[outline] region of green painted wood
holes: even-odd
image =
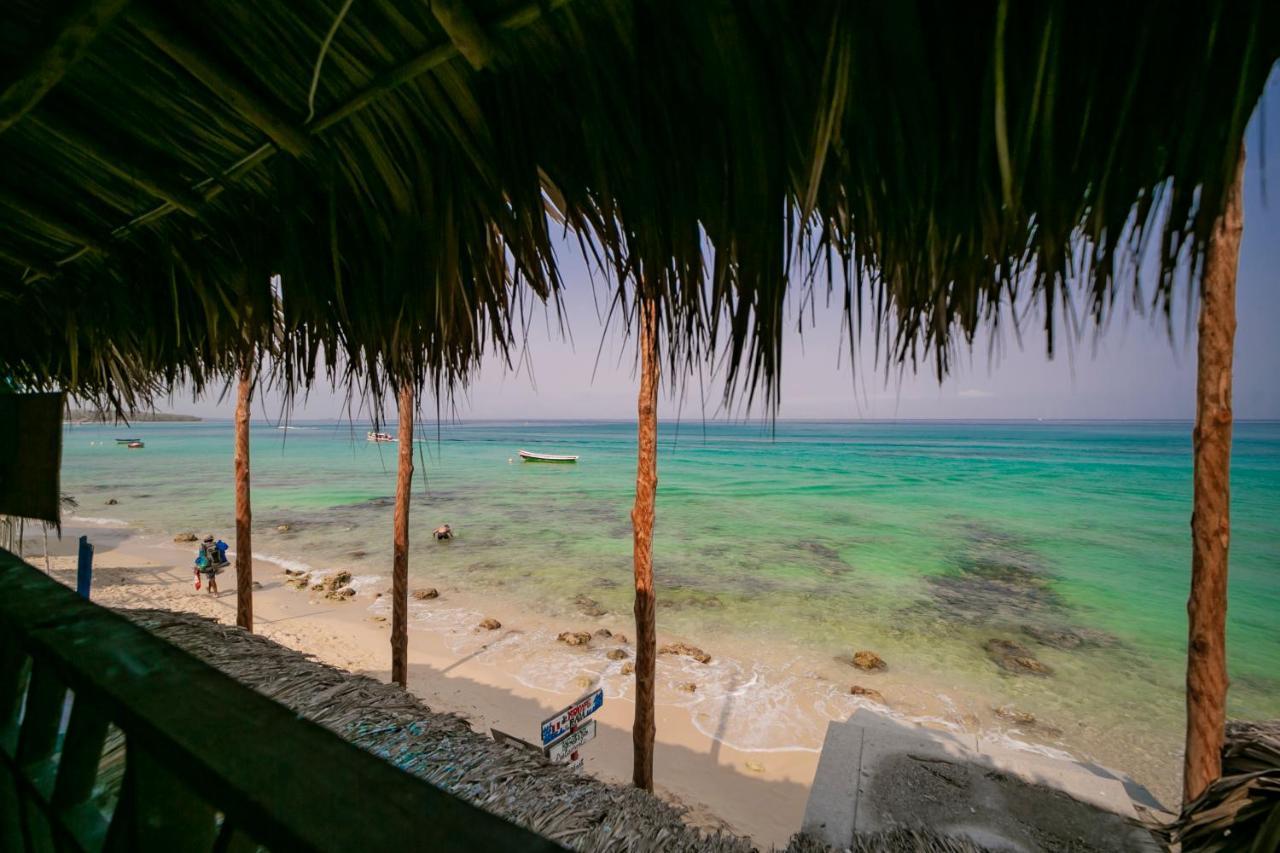
[[[51,800],[53,807],[58,810],[65,810],[81,804],[90,798],[96,778],[107,730],[107,720],[100,710],[92,707],[87,697],[76,696],[63,745],[55,786]]]
[[[488,813],[373,756],[111,612],[87,601],[0,549],[0,632],[15,638],[36,663],[34,683],[63,685],[126,734],[127,777],[106,838],[106,850],[128,850],[133,841],[164,837],[176,825],[206,831],[205,810],[220,811],[245,838],[243,849],[252,841],[275,850],[351,851],[512,849],[535,851],[562,849],[552,842]],[[178,779],[189,794],[176,798],[199,813],[190,825],[156,779]],[[61,717],[61,704],[50,700],[57,690],[42,685],[41,713]],[[48,722],[34,728],[42,737],[31,741],[33,754],[47,742]]]
[[[32,764],[51,757],[56,747],[66,693],[66,685],[48,663],[36,661],[33,668],[20,730],[17,753],[17,759],[20,765]]]
[[[0,633],[0,750],[6,750],[12,755],[16,749],[18,712],[26,688],[29,658],[19,645],[17,636],[6,633]]]

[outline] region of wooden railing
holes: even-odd
[[[250,851],[258,849],[336,851],[504,849],[527,851],[560,849],[555,844],[453,796],[365,752],[106,609],[90,603],[6,551],[0,550],[0,851]]]

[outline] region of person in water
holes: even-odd
[[[215,544],[214,538],[210,535],[203,540],[195,561],[195,572],[197,576],[197,590],[200,583],[200,576],[203,575],[208,594],[216,596],[218,592],[216,577],[221,568],[226,562],[225,556],[226,544],[220,541]]]

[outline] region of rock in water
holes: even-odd
[[[608,629],[603,627],[598,629],[594,632],[594,636],[600,638],[609,638],[613,636],[611,631]]]
[[[437,598],[439,595],[437,588],[421,588],[413,591],[411,596],[416,600],[429,600]]]
[[[858,685],[851,685],[850,692],[851,695],[864,697],[872,701],[882,704],[887,704],[882,694],[873,688],[869,688]]]
[[[1084,638],[1073,631],[1067,630],[1058,630],[1030,625],[1024,625],[1021,630],[1031,638],[1044,645],[1063,650],[1073,650],[1084,644]]]
[[[1052,668],[1035,658],[1031,652],[1016,642],[992,637],[983,646],[989,658],[1002,669],[1017,674],[1052,675]]]
[[[589,689],[594,686],[595,683],[593,678],[583,675],[585,676],[578,676],[574,681],[575,685],[582,689]]]
[[[479,628],[487,630],[496,630],[501,628],[501,624],[498,620],[488,616],[479,623]]]
[[[677,685],[677,689],[682,692],[693,693],[697,691],[697,686],[695,683],[689,682]]]
[[[118,500],[114,498],[110,498],[105,501],[105,505],[111,506],[118,505]]]
[[[276,531],[279,533],[284,533],[289,532],[291,528],[289,524],[281,524],[276,527]]]
[[[318,584],[312,586],[313,590],[321,591],[325,594],[325,598],[331,600],[342,600],[355,595],[355,591],[350,586],[352,575],[347,571],[341,571],[327,576]]]
[[[181,543],[184,542],[194,542],[199,540],[194,533],[188,532],[182,532],[177,534],[173,537],[173,541]]]
[[[597,617],[605,615],[606,611],[601,607],[597,601],[583,594],[580,594],[575,597],[575,603],[581,612],[590,617]]]
[[[1006,705],[999,707],[993,707],[992,711],[1000,719],[1017,724],[1031,726],[1035,725],[1037,721],[1034,714],[1017,710],[1013,705]]]
[[[627,675],[634,674],[635,668],[633,662],[628,661],[622,665],[620,672],[623,676]]]
[[[253,590],[258,590],[262,589],[262,584],[257,581],[253,581],[251,585]]]
[[[659,654],[681,655],[690,657],[699,662],[705,664],[710,663],[711,659],[710,655],[699,648],[682,642],[664,644],[658,650]]]
[[[576,632],[563,632],[557,636],[557,640],[572,646],[578,646],[590,644],[591,636],[588,632],[582,631]]]
[[[606,655],[609,660],[622,660],[627,658],[627,653],[621,649],[612,649]]]
[[[882,671],[887,669],[887,664],[879,655],[872,651],[866,650],[860,650],[855,652],[852,658],[852,664],[856,667],[864,671]]]
[[[629,643],[628,637],[624,634],[618,633],[620,634],[613,634],[612,639],[616,642],[624,645]]]

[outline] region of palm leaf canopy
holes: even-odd
[[[1044,300],[1047,327],[1074,285],[1099,321],[1120,296],[1167,306],[1177,268],[1196,269],[1239,156],[1244,129],[1280,52],[1280,10],[1266,2],[1192,4],[864,2],[800,4],[761,0],[363,1],[224,0],[171,4],[93,0],[73,4],[12,0],[0,14],[0,288],[0,373],[21,384],[126,400],[187,380],[197,387],[224,376],[246,355],[270,353],[287,391],[330,379],[454,388],[489,350],[504,356],[518,338],[528,303],[559,291],[553,236],[561,221],[613,276],[619,316],[629,319],[637,296],[657,300],[672,367],[725,352],[728,389],[776,396],[787,295],[831,288],[857,326],[867,310],[889,357],[948,367],[951,352],[1021,293]],[[109,20],[40,98],[25,93],[88,9]],[[1139,294],[1136,267],[1148,255],[1158,266],[1156,294]]]

